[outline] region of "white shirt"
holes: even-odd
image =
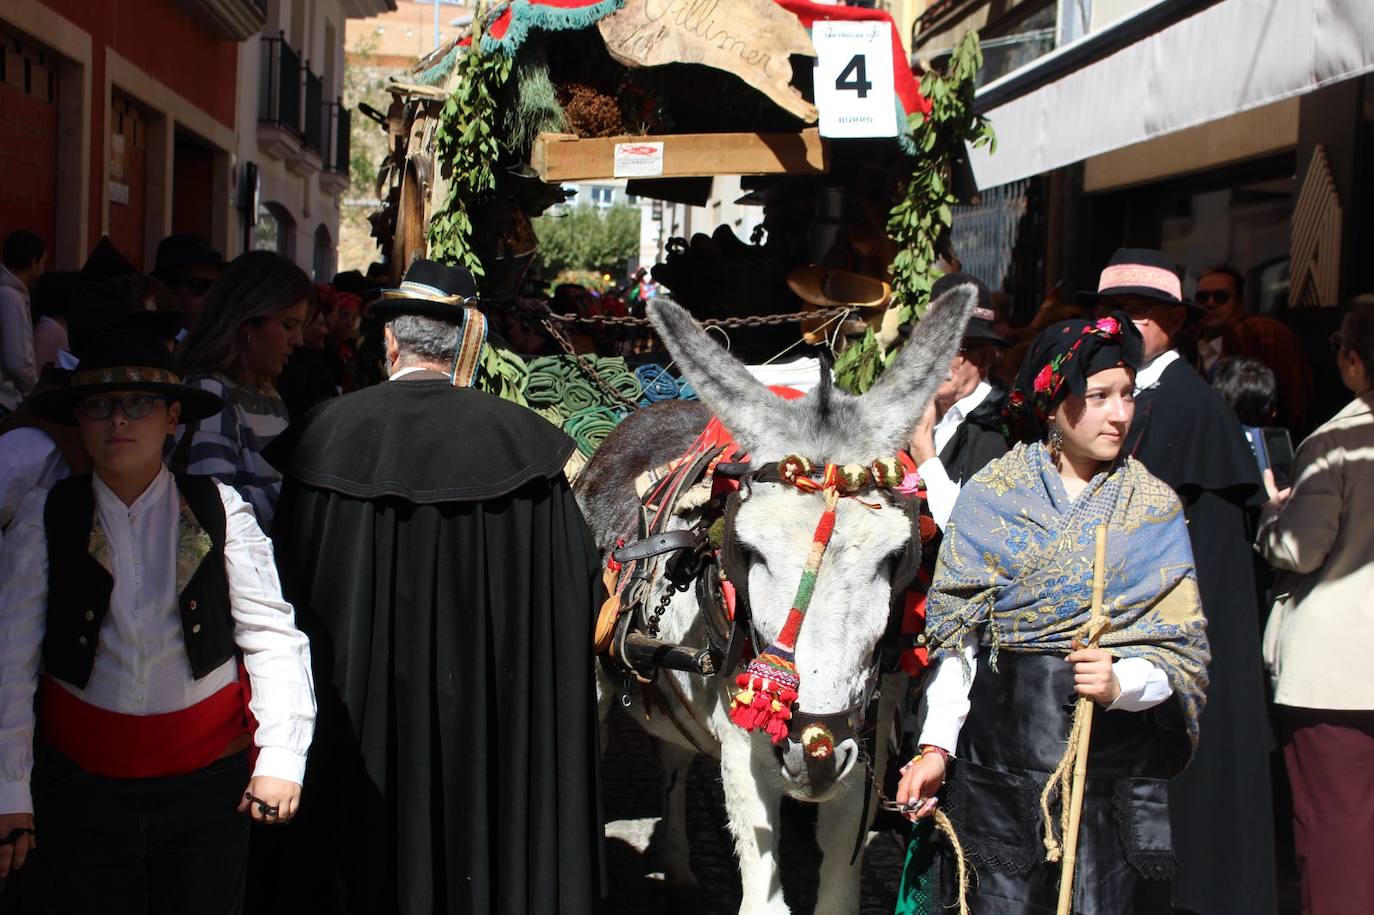
[[[69,475],[69,469],[56,443],[46,432],[34,427],[20,427],[0,436],[0,532],[7,530],[24,500],[35,490],[47,491],[59,480]]]
[[[961,488],[960,484],[949,477],[939,456],[964,421],[992,392],[991,386],[985,381],[980,381],[973,391],[953,404],[936,423],[933,430],[935,456],[921,463],[917,469],[926,486],[928,507],[935,522],[940,529],[944,529],[951,514]]]
[[[422,366],[409,366],[397,370],[388,377],[388,381],[395,381],[415,373],[426,371],[434,371]]]
[[[1160,382],[1162,375],[1167,368],[1181,357],[1177,350],[1167,350],[1157,356],[1138,371],[1136,378],[1136,393],[1154,387]]]
[[[123,714],[145,715],[185,710],[238,679],[234,658],[198,680],[192,677],[182,633],[175,569],[180,501],[172,474],[164,467],[149,488],[128,507],[96,476],[93,483],[97,515],[108,542],[114,585],[90,679],[84,691],[59,680],[61,686],[91,705]],[[225,561],[234,634],[252,685],[251,710],[259,722],[254,738],[260,750],[254,773],[301,783],[316,712],[308,639],[295,626],[293,608],[283,600],[271,546],[249,506],[232,488],[216,483],[226,516]],[[0,564],[4,588],[0,592],[0,812],[32,812],[30,781],[34,727],[33,702],[46,619],[48,568],[43,512],[47,492],[34,492],[24,501],[7,537]]]
[[[940,659],[929,678],[924,697],[926,713],[918,745],[935,745],[952,754],[956,749],[959,735],[971,707],[969,695],[973,680],[977,672],[975,661],[978,649],[977,637],[966,633],[960,645],[962,657],[968,664],[968,677],[958,655]],[[1107,710],[1144,711],[1166,700],[1172,693],[1166,674],[1145,658],[1120,658],[1112,666],[1121,689],[1119,696]]]

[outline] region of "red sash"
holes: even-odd
[[[141,716],[108,711],[87,703],[45,674],[41,680],[39,704],[42,736],[52,747],[92,774],[112,778],[149,778],[189,773],[204,767],[223,756],[233,742],[252,732],[246,717],[247,702],[246,678],[241,667],[239,679],[194,706],[174,712]]]

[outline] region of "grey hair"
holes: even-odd
[[[400,354],[400,361],[405,362],[417,358],[433,362],[451,362],[455,356],[460,326],[455,323],[425,316],[407,314],[398,316],[388,321],[387,325],[396,341]]]

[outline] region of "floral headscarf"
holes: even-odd
[[[1118,312],[1094,321],[1078,319],[1056,323],[1047,328],[1036,337],[1018,375],[1016,383],[1009,396],[1005,412],[1009,438],[1026,442],[1042,440],[1045,428],[1055,409],[1070,393],[1081,396],[1085,391],[1088,378],[1101,371],[1120,366],[1138,370],[1143,361],[1143,342],[1140,332],[1124,314]]]

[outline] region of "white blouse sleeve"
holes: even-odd
[[[251,709],[258,722],[255,741],[260,750],[254,776],[270,776],[301,784],[304,773],[307,753],[313,734],[316,706],[308,638],[296,627],[293,608],[283,597],[270,542],[262,531],[250,506],[229,485],[217,484],[226,514],[225,558],[236,644],[242,652],[252,690]]]

